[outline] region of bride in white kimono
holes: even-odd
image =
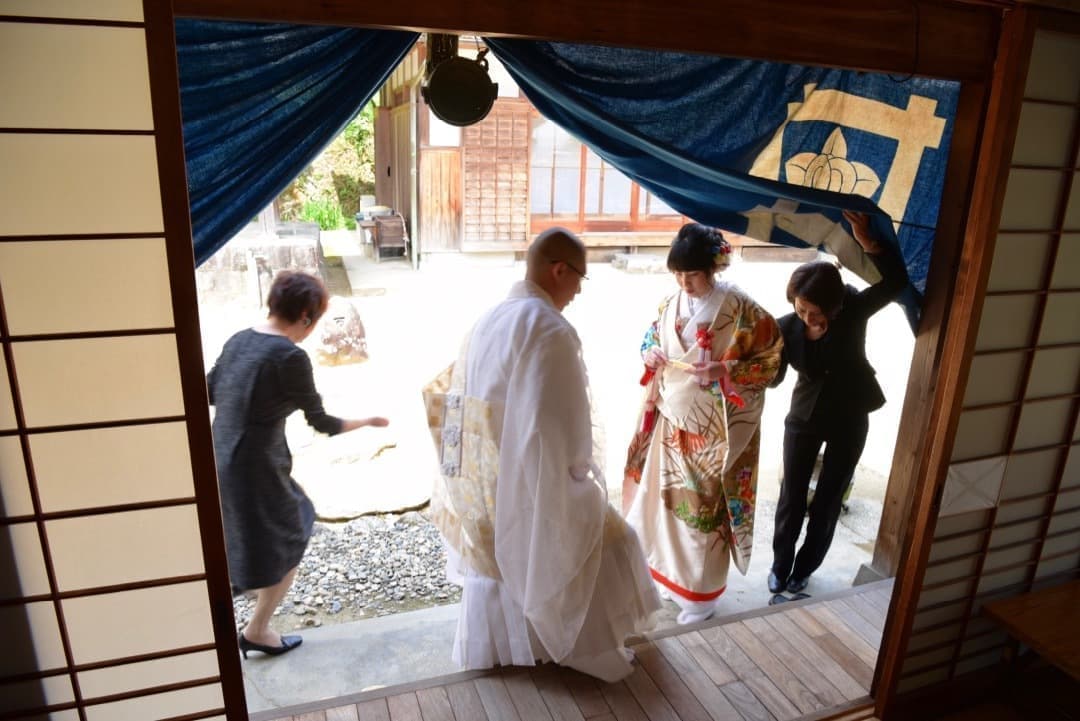
[[[760,420],[766,387],[778,371],[783,341],[775,320],[740,288],[715,276],[730,264],[731,248],[718,230],[693,223],[683,226],[670,249],[667,263],[681,290],[661,303],[658,317],[647,332],[641,350],[646,369],[642,382],[646,392],[638,428],[629,448],[623,490],[627,521],[638,531],[654,580],[680,607],[680,624],[708,619],[725,588],[731,560],[744,575],[750,560],[758,467]]]
[[[594,463],[588,386],[578,335],[560,313],[580,289],[585,270],[584,246],[568,231],[557,229],[540,235],[529,249],[527,279],[514,285],[508,297],[477,322],[456,363],[425,390],[430,425],[439,450],[443,473],[432,496],[432,517],[448,548],[448,576],[463,586],[461,609],[453,651],[453,659],[465,669],[554,661],[611,682],[631,674],[631,653],[623,646],[628,635],[647,630],[660,604],[635,533],[608,502],[603,475]]]

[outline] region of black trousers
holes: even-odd
[[[846,418],[832,420],[828,423],[805,422],[789,419],[785,423],[783,450],[783,479],[776,514],[773,544],[774,557],[772,570],[782,582],[790,577],[806,578],[821,565],[830,546],[841,509],[843,495],[863,450],[868,430],[868,417],[865,413]],[[821,446],[825,446],[822,466],[809,512],[806,537],[797,555],[795,548],[807,510],[807,498],[810,481]]]

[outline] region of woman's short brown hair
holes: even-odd
[[[267,304],[269,315],[279,318],[290,323],[299,321],[305,315],[314,324],[326,310],[329,300],[329,294],[321,278],[299,271],[281,271],[275,278],[268,293]]]
[[[794,305],[795,298],[800,298],[819,307],[826,316],[833,317],[838,313],[844,297],[845,289],[838,268],[832,263],[821,261],[802,264],[793,272],[787,286],[787,300]]]

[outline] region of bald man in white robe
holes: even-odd
[[[649,629],[660,603],[636,535],[609,503],[603,475],[594,460],[587,377],[576,332],[561,313],[581,289],[586,270],[585,246],[570,231],[558,227],[540,234],[529,248],[526,279],[515,284],[506,299],[484,315],[474,327],[456,363],[427,390],[429,420],[440,455],[443,475],[432,497],[432,515],[448,547],[448,576],[463,587],[461,610],[453,652],[453,659],[466,670],[550,660],[613,683],[632,673],[632,653],[624,646],[628,636]]]

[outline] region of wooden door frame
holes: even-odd
[[[416,0],[411,3],[353,4],[344,0],[297,4],[292,0],[173,0],[174,15],[184,17],[440,31],[676,50],[889,73],[903,77],[914,73],[964,82],[957,111],[923,313],[904,406],[894,471],[883,515],[886,543],[875,562],[901,569],[876,671],[874,692],[878,715],[885,713],[895,695],[899,665],[905,652],[926,562],[936,506],[955,429],[956,400],[966,369],[985,277],[982,253],[989,241],[985,231],[996,224],[1001,203],[988,202],[987,194],[1003,184],[1000,165],[986,166],[998,174],[974,176],[977,156],[981,166],[1003,119],[988,115],[1006,107],[1010,97],[992,75],[998,53],[1017,50],[998,40],[1007,12],[1016,12],[1009,0],[880,0],[869,5],[863,0],[839,0],[808,4],[799,0],[728,0],[721,12],[696,0],[594,0],[570,6],[558,0],[535,0],[525,5],[508,0],[474,3],[469,0]],[[993,104],[987,101],[995,88],[999,91]]]
[[[985,124],[975,141],[975,162],[967,176],[973,181],[965,203],[955,209],[943,200],[943,215],[961,212],[968,218],[963,243],[953,263],[943,262],[938,269],[943,272],[959,267],[950,301],[950,324],[937,330],[941,347],[932,371],[938,384],[929,411],[936,420],[910,460],[916,476],[928,481],[916,486],[906,529],[896,537],[904,549],[893,600],[886,622],[885,638],[904,638],[903,650],[911,631],[932,542],[944,479],[948,468],[988,279],[1019,112],[1034,31],[1031,15],[1025,7],[1009,12],[1003,25],[998,60],[985,91]],[[904,659],[902,653],[880,655],[872,693],[878,701],[877,714],[883,717],[895,695]],[[934,301],[947,300],[939,295]]]
[[[174,17],[164,2],[143,0],[152,112],[166,252],[186,428],[204,568],[224,709],[229,721],[245,719],[246,698],[236,641],[233,595],[229,579],[207,395],[195,271],[195,263],[183,139]]]

